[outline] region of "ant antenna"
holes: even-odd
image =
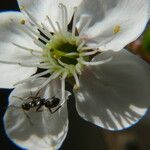
[[[12,98],[15,98],[19,100],[23,101],[25,100],[21,97],[16,96],[12,96]]]
[[[24,113],[29,122],[32,126],[34,125],[32,121],[31,120],[30,116],[23,110]]]

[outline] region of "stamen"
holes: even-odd
[[[95,62],[89,62],[85,61],[80,58],[78,60],[81,64],[89,66],[88,65],[94,66],[103,64],[108,62],[112,60],[112,57],[110,57],[110,58],[103,60]]]
[[[48,40],[44,37],[38,32],[35,31],[26,25],[25,26],[26,28],[36,36],[39,38],[37,39],[40,39],[47,43],[50,41]],[[44,33],[44,34],[48,32],[45,32],[43,29]]]
[[[50,41],[48,40],[39,34],[38,33],[38,38],[45,42],[46,43],[48,43]]]
[[[37,67],[41,64],[31,64],[28,62],[20,62],[10,61],[6,61],[0,60],[0,63],[8,64],[13,65],[18,65],[26,67]]]
[[[68,15],[66,6],[62,4],[59,4],[63,6],[62,7],[64,11],[64,30],[67,31],[68,19]]]
[[[63,75],[63,76],[61,80],[61,94],[62,94],[61,98],[63,102],[60,104],[63,105],[65,101],[65,80],[67,76],[68,73],[66,71]]]
[[[46,43],[48,43],[50,41],[48,40],[44,37],[38,32],[35,31],[27,26],[25,27],[36,36],[39,38],[37,39],[40,39]]]
[[[81,37],[82,33],[87,29],[91,22],[92,21],[92,17],[91,16],[87,16],[87,22],[81,30],[79,34],[79,37]]]
[[[45,48],[45,44],[40,41],[37,39],[35,40],[34,41],[35,44],[43,49]]]
[[[39,73],[28,78],[20,81],[14,84],[14,86],[19,85],[17,84],[21,84],[25,82],[33,80],[37,78],[45,75],[51,72],[50,70],[46,70],[46,71]]]
[[[56,22],[56,24],[58,28],[58,32],[55,33],[61,33],[59,34],[63,35],[61,27],[59,23],[60,22]]]
[[[75,56],[80,55],[78,53],[74,52],[70,53],[65,54],[65,56]]]
[[[73,74],[76,84],[76,85],[77,90],[80,86],[79,79],[75,71]]]
[[[22,46],[18,44],[14,43],[11,43],[14,45],[19,48],[23,49],[23,50],[31,52],[31,53],[35,52],[36,53],[42,54],[42,51],[36,50]]]
[[[49,39],[53,36],[48,29],[42,22],[41,24],[42,26],[46,32],[44,33]]]
[[[81,75],[81,65],[78,63],[75,67],[76,70],[79,75]]]
[[[59,59],[58,60],[59,64],[66,68],[68,67],[68,65],[64,63]]]
[[[94,51],[84,53],[80,53],[80,56],[88,56],[96,54],[98,51],[96,50],[92,50]]]
[[[34,17],[26,10],[24,10],[31,20],[38,28],[42,33],[46,35],[47,33],[36,21]]]
[[[27,29],[19,27],[21,31],[22,30],[24,32],[33,39],[34,43],[43,49],[45,46],[41,41],[40,42],[38,38],[36,38],[32,33],[31,35],[31,31],[30,33]]]
[[[48,21],[50,24],[55,33],[57,32],[57,31],[52,21],[49,17],[50,16],[46,16],[48,20]]]
[[[18,28],[25,33],[31,38],[34,40],[37,38],[32,34],[31,35],[31,31],[30,33],[26,28],[22,27],[19,26]]]
[[[80,45],[78,46],[77,51],[79,51],[83,49],[81,48],[85,45],[85,41],[82,41]]]
[[[58,77],[62,72],[62,70],[58,71],[60,72],[54,72],[42,85],[38,87],[38,90],[40,90],[46,86],[48,84],[54,79]]]
[[[47,54],[47,59],[44,60],[49,62],[47,63],[49,63],[54,66],[58,66],[56,64],[56,62],[52,57],[50,53]]]
[[[78,27],[78,33],[80,33],[80,32],[85,25],[89,17],[91,17],[91,16],[87,14],[84,14],[80,16],[80,25]]]
[[[62,19],[61,17],[62,21],[62,28],[64,31],[65,27],[65,21],[64,23],[65,19],[65,16],[63,7],[61,3],[59,4],[60,6],[61,13]]]
[[[34,40],[35,40],[35,36],[28,31],[28,30],[23,27],[19,25],[20,26],[17,26],[20,30],[27,34],[28,36]],[[9,19],[13,22],[14,24],[14,20],[13,19]]]
[[[81,52],[84,51],[85,51],[97,48],[98,46],[86,47],[87,46],[83,47],[82,46]]]
[[[39,26],[34,17],[25,9],[24,10],[24,11],[28,16],[30,19],[35,25]]]
[[[33,31],[33,28],[29,27],[27,24],[23,24],[23,27],[26,27],[27,29],[28,30],[36,35],[37,35],[37,33],[34,29]]]
[[[72,33],[72,37],[76,36],[75,35],[76,26],[77,18],[77,7],[74,7],[74,15],[73,20]]]
[[[48,32],[44,30],[46,30],[47,29],[43,29],[40,27],[37,29],[43,34],[50,39],[49,35],[48,37]],[[49,41],[48,39],[44,37],[46,39]],[[43,36],[42,35],[42,37],[43,37]]]

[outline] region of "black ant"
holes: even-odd
[[[56,112],[59,108],[61,108],[62,105],[61,104],[58,108],[57,106],[60,104],[60,99],[55,97],[54,95],[52,98],[49,98],[47,99],[39,97],[38,95],[40,91],[38,91],[35,96],[31,96],[26,99],[26,100],[30,100],[31,101],[22,103],[21,108],[26,111],[28,111],[32,108],[36,108],[37,113],[38,112],[42,111],[39,109],[43,106],[44,106],[49,109],[50,113],[52,113],[52,114]],[[20,99],[23,100],[22,98],[14,96],[15,97]],[[54,108],[57,107],[54,111],[51,110]]]
[[[23,110],[28,111],[32,108],[38,107],[36,109],[37,113],[38,112],[42,111],[39,109],[43,106],[44,106],[49,109],[50,113],[54,113],[62,106],[60,105],[57,109],[56,108],[53,112],[52,109],[58,106],[60,102],[60,99],[59,99],[54,96],[54,97],[47,99],[42,98],[38,97],[29,97],[30,99],[32,98],[32,101],[23,103],[21,107],[22,107]]]
[[[40,112],[43,111],[39,109],[44,106],[49,109],[50,113],[52,114],[54,113],[62,107],[62,104],[60,104],[60,99],[55,97],[54,95],[52,98],[49,98],[47,99],[39,97],[38,95],[40,91],[40,90],[34,95],[36,96],[29,96],[28,98],[24,99],[20,97],[14,96],[13,97],[18,99],[22,101],[29,101],[27,102],[23,102],[21,105],[21,106],[10,105],[9,107],[12,108],[22,109],[25,115],[28,119],[31,125],[33,125],[32,121],[31,123],[31,119],[30,117],[27,113],[27,111],[28,111],[33,108],[36,108],[36,112]],[[55,110],[51,110],[55,108],[56,108]]]
[[[44,106],[49,109],[50,113],[52,114],[54,113],[62,107],[62,105],[60,103],[60,99],[55,97],[54,95],[52,98],[49,98],[47,99],[39,97],[38,95],[40,91],[40,90],[34,95],[36,96],[29,96],[28,98],[24,99],[20,97],[16,96],[13,96],[13,97],[18,99],[22,101],[26,101],[28,102],[23,102],[21,105],[21,106],[10,105],[9,107],[12,108],[22,109],[27,118],[30,120],[30,118],[26,112],[33,108],[36,108],[36,112],[40,112],[43,111],[39,109]],[[55,110],[51,110],[55,108],[56,108]]]

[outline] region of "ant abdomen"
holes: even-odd
[[[57,98],[53,98],[52,101],[48,101],[48,99],[45,103],[45,107],[50,108],[54,108],[59,105],[60,101],[61,100]]]

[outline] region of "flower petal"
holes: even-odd
[[[80,79],[81,88],[79,92],[75,92],[76,98],[76,105],[79,115],[86,120],[106,129],[113,130],[120,130],[129,127],[139,121],[143,117],[147,110],[150,104],[150,91],[149,93],[150,85],[150,66],[145,62],[141,59],[136,56],[125,50],[123,50],[118,52],[114,52],[110,51],[104,52],[96,56],[95,60],[102,60],[112,56],[112,60],[99,66],[87,67],[83,72]]]
[[[66,7],[67,11],[67,19],[68,25],[71,20],[74,12],[73,8],[76,6],[78,6],[80,4],[81,0],[76,0],[72,1],[68,0],[42,0],[44,1],[38,0],[18,0],[18,5],[19,3],[20,8],[23,12],[26,11],[27,11],[33,16],[37,23],[41,24],[42,23],[46,25],[51,31],[54,31],[52,27],[49,24],[47,18],[48,15],[49,17],[56,26],[55,21],[62,23],[62,13],[60,8],[60,4],[62,4]]]
[[[59,148],[63,142],[67,134],[68,128],[68,118],[67,105],[65,104],[58,110],[55,113],[51,114],[49,110],[44,106],[43,105],[40,109],[41,111],[36,112],[36,108],[32,108],[28,111],[23,110],[21,106],[24,102],[28,102],[27,98],[31,96],[35,96],[37,93],[37,87],[41,85],[45,80],[44,78],[39,78],[34,81],[23,84],[14,89],[9,98],[9,105],[6,112],[4,116],[4,123],[6,132],[10,139],[19,146],[30,150],[54,150]],[[60,98],[60,84],[59,80],[54,80],[46,88],[41,90],[37,96],[47,99],[52,97],[53,96],[57,96],[55,97]],[[69,96],[69,92],[66,92],[66,95]]]
[[[20,24],[19,26],[20,21],[25,19],[24,18],[23,15],[19,12],[2,12],[4,13],[0,13],[0,21],[1,19],[0,26],[0,61],[19,62],[39,62],[39,57],[34,57],[36,56],[31,55],[31,53],[20,48],[14,45],[13,43],[19,44],[19,45],[34,49],[38,49],[38,48],[32,41],[32,39],[19,28],[17,27],[23,26]],[[0,88],[13,88],[13,84],[30,76],[36,72],[36,67],[24,67],[20,65],[6,64],[1,63],[0,66]]]
[[[95,46],[99,47],[102,51],[109,50],[116,50],[116,51],[120,50],[126,46],[128,44],[138,38],[144,29],[149,18],[150,5],[149,0],[131,0],[133,1],[127,0],[117,0],[111,1],[113,0],[101,1],[95,0],[95,4],[96,6],[91,5],[91,7],[88,5],[90,7],[89,10],[91,10],[90,8],[93,7],[92,11],[94,9],[96,10],[92,12],[88,11],[87,10],[87,14],[91,15],[94,19],[95,24],[90,27],[84,32],[82,36],[87,40],[88,40],[88,45],[90,46],[94,44]],[[98,8],[99,6],[99,11],[94,8]],[[99,18],[98,16],[99,13]]]

